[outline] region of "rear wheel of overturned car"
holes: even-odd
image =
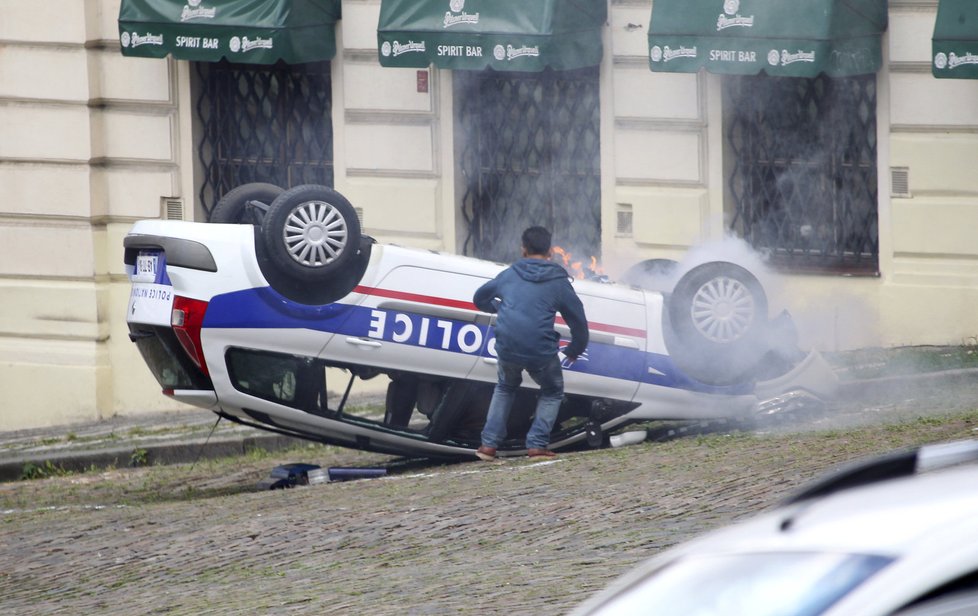
[[[667,346],[671,357],[678,367],[690,377],[709,385],[729,385],[750,379],[751,372],[768,350],[765,336],[768,306],[765,292],[756,277],[743,267],[727,262],[709,262],[693,268],[678,281],[667,302],[669,325],[665,329]]]
[[[284,191],[281,187],[268,183],[249,183],[237,187],[222,196],[211,212],[208,222],[215,223],[248,224],[260,225],[272,202]]]
[[[282,273],[300,280],[315,281],[326,280],[345,267],[358,254],[361,238],[361,227],[355,210],[348,200],[335,190],[319,185],[301,185],[285,191],[274,200],[263,222],[261,231],[268,258]]]

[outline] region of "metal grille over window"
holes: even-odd
[[[773,265],[794,271],[878,274],[877,144],[876,139],[876,75],[830,78],[821,75],[814,79],[758,76],[727,77],[724,81],[725,131],[729,164],[727,176],[733,229],[757,249],[768,254]]]
[[[454,78],[457,105],[456,153],[464,184],[461,204],[463,217],[468,227],[463,253],[506,263],[517,257],[521,230],[532,225],[543,225],[552,230],[555,242],[577,255],[598,255],[600,251],[600,197],[598,68],[594,67],[570,71],[545,70],[539,73],[455,71]]]
[[[197,76],[196,110],[199,129],[195,137],[203,179],[199,195],[201,205],[208,216],[221,195],[240,185],[252,182],[267,182],[286,188],[301,184],[333,185],[333,133],[331,121],[331,94],[330,63],[324,62],[303,64],[247,65],[222,61],[218,63],[195,63]]]

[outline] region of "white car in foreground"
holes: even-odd
[[[125,239],[125,259],[133,285],[127,314],[131,337],[167,395],[246,424],[317,441],[394,454],[445,457],[473,455],[496,378],[493,317],[474,308],[473,292],[506,265],[449,254],[380,244],[361,234],[355,210],[339,193],[321,186],[298,186],[287,191],[265,184],[241,186],[222,198],[208,223],[150,220],[137,222]],[[589,320],[590,344],[578,361],[565,367],[565,399],[551,439],[551,448],[606,444],[609,431],[642,420],[747,417],[830,396],[838,383],[818,353],[804,354],[783,339],[794,331],[786,314],[769,321],[766,294],[756,278],[744,268],[727,262],[706,262],[685,272],[668,292],[584,279],[573,282]],[[346,407],[353,379],[389,378],[386,407],[382,415]],[[534,385],[528,380],[512,412],[509,434],[515,438],[500,447],[500,455],[519,455],[534,406]],[[326,368],[341,368],[350,377],[337,401],[327,399]],[[557,331],[567,338],[567,329],[558,318]]]
[[[972,616],[978,613],[978,441],[962,441],[921,447],[856,464],[815,484],[772,511],[667,550],[628,573],[574,611],[572,616],[743,616]]]

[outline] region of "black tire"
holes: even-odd
[[[674,277],[678,269],[679,263],[670,259],[658,258],[644,260],[632,266],[620,277],[619,282],[644,289],[660,291],[669,290]]]
[[[267,183],[249,183],[237,187],[222,196],[211,212],[209,220],[212,223],[251,224],[260,225],[263,217],[272,202],[282,193],[283,189],[275,185]],[[253,207],[247,206],[253,202]]]
[[[274,266],[284,274],[298,280],[313,281],[324,281],[343,269],[359,252],[361,240],[361,228],[354,208],[344,196],[328,187],[316,185],[301,185],[285,191],[274,200],[262,224],[261,233],[268,258]]]
[[[694,379],[710,385],[729,385],[749,380],[753,370],[768,350],[766,331],[768,305],[765,292],[756,277],[743,267],[727,262],[709,262],[691,269],[678,281],[666,304],[668,322],[665,327],[666,342],[671,358],[682,371]]]

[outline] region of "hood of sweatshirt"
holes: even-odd
[[[513,269],[519,276],[525,280],[533,282],[539,282],[561,278],[569,278],[566,270],[560,265],[551,261],[537,258],[524,258],[512,264]]]

